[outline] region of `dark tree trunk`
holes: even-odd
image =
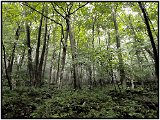
[[[89,78],[88,76],[88,83],[91,89],[92,85],[92,70],[90,64],[88,67]]]
[[[8,68],[8,73],[11,80],[12,69],[15,55],[16,42],[15,42],[13,47],[12,54],[10,58],[12,60],[10,60],[7,70]]]
[[[11,78],[12,74],[12,69],[14,61],[15,55],[16,44],[18,43],[14,42],[12,53],[10,57],[9,63],[8,64],[8,68],[6,65],[7,69],[7,72],[9,73],[7,73],[11,83],[12,85],[12,76]],[[20,26],[18,26],[18,27],[15,34],[15,40],[17,41],[19,38],[20,33],[19,29],[20,31]]]
[[[38,82],[37,80],[40,78],[38,78],[39,76],[39,72],[38,74],[39,70],[38,71],[39,63],[39,50],[40,46],[41,32],[43,19],[43,15],[42,15],[41,16],[38,32],[38,38],[36,51],[35,62],[35,72],[34,73],[35,77],[35,81]],[[44,13],[44,9],[42,9],[42,13],[43,14]],[[37,84],[37,83],[36,82],[36,84]]]
[[[91,79],[90,84],[92,87],[92,82],[95,82],[95,63],[93,61],[93,65],[91,71],[89,69],[90,76],[91,74]],[[92,47],[94,50],[94,44],[95,34],[94,36],[95,31],[95,27],[96,19],[96,15],[93,20],[92,31]],[[93,76],[93,77],[92,78],[92,76]],[[92,79],[93,79],[93,80],[92,81]]]
[[[2,42],[2,46],[4,55],[4,63],[5,69],[6,77],[8,81],[8,84],[10,88],[11,91],[12,89],[12,85],[11,80],[8,74],[6,62],[6,58],[5,51],[5,47],[3,43],[3,39],[1,42]]]
[[[41,55],[39,66],[39,71],[38,69],[39,73],[38,71],[39,75],[38,80],[38,85],[41,85],[42,79],[42,68],[44,60],[44,56],[46,48],[46,44],[47,30],[47,18],[45,18],[45,28],[44,41]]]
[[[47,59],[48,57],[48,51],[49,39],[49,35],[50,37],[49,33],[47,36],[47,40],[46,51],[44,64],[42,75],[42,79],[44,79],[45,72]]]
[[[141,2],[137,2],[139,3],[139,6],[143,14],[145,22],[147,28],[148,36],[149,36],[153,51],[154,54],[155,68],[157,78],[159,78],[159,61],[158,54],[154,40],[151,30],[148,19],[147,18],[145,7],[143,6]]]
[[[28,23],[26,23],[26,34],[27,40],[28,54],[28,68],[30,79],[30,85],[33,85],[33,72],[32,59],[32,49],[30,43],[30,25],[29,27]]]
[[[8,69],[7,67],[8,71],[8,73],[11,80],[12,78],[11,77],[13,64],[15,55],[16,44],[18,43],[14,42],[12,53],[11,57],[10,55],[10,60],[8,61],[10,61],[8,65]],[[18,41],[20,33],[19,31],[20,27],[19,25],[18,27],[15,34],[15,40]]]

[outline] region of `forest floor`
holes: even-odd
[[[146,89],[145,90],[140,87],[133,90],[129,89],[121,92],[113,89],[113,87],[108,87],[108,86],[91,89],[76,90],[76,91],[68,89],[58,90],[54,88],[50,89],[46,87],[38,88],[24,87],[20,87],[12,91],[11,91],[6,88],[2,88],[2,118],[159,118],[158,105],[158,89],[154,90]]]

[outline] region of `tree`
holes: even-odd
[[[149,23],[148,17],[147,17],[145,8],[140,1],[139,3],[138,1],[141,10],[143,14],[146,26],[148,34],[148,36],[149,36],[153,51],[154,54],[155,68],[157,78],[159,78],[159,66],[158,68],[159,65],[158,54],[155,43],[153,37]]]
[[[5,54],[5,48],[3,43],[3,39],[2,41],[2,45],[4,58],[4,63],[5,67],[6,77],[8,81],[8,84],[10,88],[10,90],[12,90],[12,86],[11,79],[10,80],[11,76],[10,78],[8,72],[7,68],[6,59],[6,54],[5,56],[6,52]]]
[[[34,75],[35,73],[34,77],[35,75],[35,80],[36,84],[40,84],[40,80],[41,82],[40,78],[41,79],[40,77],[40,73],[39,66],[41,66],[43,65],[40,65],[39,60],[39,51],[40,45],[41,33],[43,18],[44,10],[44,6],[42,9],[41,19],[40,17],[40,22],[38,30],[38,36],[37,45],[35,59],[35,70]]]
[[[47,33],[48,32],[47,27],[47,18],[45,18],[45,26],[44,37],[44,41],[41,55],[40,59],[39,68],[39,73],[38,71],[39,75],[39,79],[38,77],[39,83],[40,85],[42,81],[41,82],[42,76],[42,67],[44,62],[44,58],[46,47]],[[46,16],[48,14],[48,10],[46,8]],[[46,7],[47,7],[47,6],[46,5]]]
[[[5,48],[5,56],[6,66],[8,70],[8,75],[12,77],[14,81],[23,81],[24,85],[28,82],[21,73],[28,71],[28,75],[30,82],[30,84],[39,87],[46,83],[50,86],[54,79],[54,83],[59,89],[63,89],[63,87],[72,85],[74,89],[79,89],[85,86],[91,87],[100,85],[104,86],[119,80],[124,88],[126,87],[128,82],[134,83],[138,81],[143,82],[145,78],[153,78],[153,59],[155,64],[156,63],[154,54],[151,49],[153,48],[148,40],[149,36],[147,32],[148,27],[144,26],[145,19],[140,8],[137,3],[131,2],[130,3],[126,2],[121,3],[119,2],[114,3],[108,2],[104,3],[86,2],[43,2],[39,3],[25,2],[19,3],[9,3],[3,4],[3,11],[2,9],[3,17],[3,44]],[[145,2],[145,12],[155,45],[155,50],[158,43],[156,40],[158,28],[156,28],[158,19],[157,12],[157,3],[151,3]],[[5,64],[1,67],[5,68]],[[150,70],[150,75],[147,74]]]
[[[124,90],[126,87],[125,75],[123,62],[121,50],[120,43],[119,35],[118,30],[118,25],[116,19],[116,11],[117,7],[116,10],[114,7],[113,9],[113,19],[116,33],[116,38],[117,48],[119,63],[119,67],[118,68],[120,72],[120,81],[123,86]]]

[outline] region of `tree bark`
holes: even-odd
[[[77,78],[78,74],[78,70],[76,60],[77,56],[76,53],[77,55],[76,50],[76,46],[75,39],[74,38],[72,29],[70,23],[70,16],[68,15],[66,19],[66,20],[68,27],[69,36],[71,47],[72,60],[73,64],[72,62],[73,72],[74,85],[74,89],[80,89],[81,88],[80,85],[79,79]]]
[[[46,44],[47,34],[47,18],[45,18],[45,28],[44,41],[41,55],[39,66],[39,71],[38,69],[39,73],[38,71],[39,76],[38,77],[38,81],[37,85],[41,85],[42,81],[42,68],[44,60],[44,56],[46,48]]]
[[[60,40],[60,50],[58,56],[58,62],[57,60],[58,64],[56,78],[56,83],[58,83],[58,88],[60,89],[61,88],[61,84],[60,73],[60,61],[61,53],[61,49],[62,45]]]
[[[91,75],[91,80],[90,78],[91,82],[90,80],[90,85],[92,85],[92,82],[93,82],[95,82],[95,62],[93,60],[93,65],[91,70],[89,70],[89,75]],[[94,44],[95,34],[94,36],[95,30],[96,16],[95,16],[93,20],[92,31],[92,47],[94,50]],[[92,81],[92,80],[93,78],[93,81]],[[93,77],[92,76],[93,74]]]
[[[26,26],[25,24],[26,28],[26,34],[27,40],[28,54],[28,67],[30,79],[30,85],[33,85],[34,84],[33,77],[33,71],[32,58],[32,49],[30,43],[30,27],[26,21]]]
[[[8,81],[8,84],[10,88],[11,91],[12,89],[12,85],[11,80],[8,74],[7,68],[6,59],[5,47],[3,43],[3,39],[2,41],[2,45],[4,56],[4,63],[5,69],[6,77]]]
[[[26,48],[24,47],[21,59],[17,67],[17,71],[19,71],[21,68],[22,67],[25,55]]]
[[[8,69],[7,67],[8,70],[8,73],[11,80],[12,69],[15,55],[16,42],[14,42],[12,53],[11,57],[10,55],[10,60],[8,61],[10,61],[8,65]]]
[[[158,80],[159,76],[159,61],[158,54],[154,40],[151,30],[148,19],[147,18],[145,7],[143,6],[141,2],[137,2],[139,3],[139,6],[143,14],[146,26],[148,34],[148,36],[149,36],[153,51],[154,55],[155,66],[155,70],[157,78]]]
[[[45,72],[47,59],[48,57],[48,49],[49,41],[49,37],[50,35],[48,33],[47,37],[46,50],[46,52],[44,62],[43,70],[42,75],[42,79],[44,79]]]
[[[87,70],[89,74],[88,80],[89,88],[93,87],[92,86],[92,70],[90,64],[88,67],[88,70]]]
[[[12,51],[12,55],[10,56],[10,60],[8,61],[10,61],[8,65],[8,69],[7,67],[8,71],[8,72],[10,79],[13,79],[11,77],[13,64],[15,55],[15,51],[17,43],[15,41],[13,47]],[[19,28],[20,30],[20,26],[18,26],[18,27],[15,34],[15,40],[18,41],[20,33]],[[12,81],[13,80],[11,80],[11,81]]]
[[[49,77],[49,81],[48,82],[50,88],[50,84],[52,79],[52,73],[53,63],[55,56],[55,50],[53,50],[53,51],[50,63],[51,66],[50,67]]]
[[[61,65],[60,76],[59,77],[61,78],[59,78],[62,83],[63,78],[63,74],[65,65],[66,57],[67,47],[68,33],[69,35],[68,30],[69,29],[67,25],[66,27],[66,34],[64,40],[63,44],[64,42],[63,47],[62,56],[61,61]]]
[[[125,75],[123,62],[121,50],[120,43],[119,35],[118,30],[118,26],[116,18],[116,12],[114,9],[113,13],[113,17],[114,25],[116,33],[116,40],[118,53],[119,65],[120,77],[120,81],[124,89],[126,88],[126,84]]]
[[[38,32],[38,38],[36,51],[35,62],[35,70],[34,74],[35,76],[35,81],[38,82],[37,80],[40,78],[38,78],[39,76],[39,69],[38,71],[39,63],[39,50],[40,46],[41,32],[43,19],[43,15],[42,15],[41,15],[39,27]],[[42,14],[44,13],[44,9],[42,9]],[[37,83],[36,82],[36,84],[37,84]]]
[[[114,84],[113,72],[113,68],[111,63],[112,59],[112,54],[110,52],[108,56],[109,57],[108,62],[109,65],[108,65],[110,69],[109,68],[108,72],[111,77],[111,83]],[[108,42],[106,38],[106,45],[107,51],[110,50],[110,40],[111,40],[109,31],[107,31],[108,38]]]

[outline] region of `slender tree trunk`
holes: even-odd
[[[92,29],[92,47],[94,50],[94,41],[95,37],[94,33],[95,31],[95,27],[96,17],[95,17],[93,22]],[[88,72],[90,73],[90,75],[93,75],[93,82],[95,82],[95,63],[93,62],[92,70]],[[92,76],[91,77],[90,85],[92,85]],[[92,71],[93,71],[93,72],[92,73]]]
[[[68,14],[68,17],[66,21],[69,29],[68,28],[70,42],[71,46],[72,60],[73,64],[72,62],[73,72],[74,85],[74,89],[80,89],[81,88],[80,85],[79,79],[77,78],[78,74],[78,70],[76,60],[77,56],[76,53],[77,55],[76,46],[75,39],[74,38],[72,29],[70,23],[70,17]]]
[[[109,72],[109,74],[111,77],[111,83],[114,84],[113,72],[113,68],[111,63],[112,59],[112,55],[113,54],[109,53],[109,60],[108,58],[109,68],[110,68],[108,72]],[[110,48],[110,38],[111,40],[109,31],[107,31],[108,38],[108,42],[106,38],[106,42],[107,52]]]
[[[11,91],[12,89],[12,85],[11,80],[8,74],[7,68],[6,59],[5,47],[3,43],[3,39],[1,42],[2,42],[2,45],[4,57],[4,63],[5,69],[6,77],[8,81],[8,84],[10,88]]]
[[[60,61],[61,53],[61,49],[62,45],[60,40],[60,50],[58,56],[58,62],[57,60],[58,64],[56,78],[56,83],[58,83],[58,88],[60,89],[61,88],[61,84],[60,73]]]
[[[136,54],[138,62],[139,67],[142,71],[142,63],[141,65],[142,60],[140,56],[140,52],[141,52],[137,47],[136,52]],[[129,21],[132,31],[133,36],[134,34],[134,38],[135,42],[140,42],[137,38],[137,36],[134,28],[131,21],[130,16],[129,17]],[[132,80],[131,78],[131,83],[133,89],[134,83],[133,78]],[[142,80],[141,80],[142,82],[144,81]]]
[[[25,55],[26,48],[24,47],[23,51],[22,56],[18,65],[17,71],[19,71],[21,68],[22,67]]]
[[[34,72],[36,84],[39,84],[36,82],[40,82],[38,81],[39,77],[38,79],[39,75],[39,69],[38,71],[39,63],[39,50],[40,46],[41,32],[43,19],[43,15],[42,15],[41,15],[39,27],[38,32],[38,38],[36,51],[35,60],[35,72]],[[44,7],[42,10],[42,14],[44,13]]]
[[[99,25],[97,23],[97,30],[98,38],[98,42],[97,42],[100,46],[100,34]],[[101,51],[101,48],[100,49]]]
[[[7,70],[8,70],[8,76],[10,79],[12,85],[14,83],[12,82],[16,82],[12,80],[12,69],[14,61],[15,55],[15,51],[17,43],[15,41],[14,43],[12,52],[12,56],[11,54],[10,58]],[[18,26],[18,27],[15,34],[15,40],[18,41],[20,33],[19,29],[20,31],[20,26]],[[13,86],[12,87],[13,89]]]
[[[92,70],[90,64],[88,67],[89,78],[88,76],[88,82],[90,89],[92,86]]]
[[[33,71],[32,58],[32,49],[30,43],[30,27],[26,21],[26,34],[27,40],[28,54],[28,67],[30,79],[30,85],[33,85],[33,81],[34,83],[33,78]]]
[[[159,61],[158,54],[154,40],[151,30],[148,19],[147,18],[145,7],[143,6],[141,2],[137,2],[139,3],[139,6],[143,14],[146,26],[148,34],[148,36],[149,36],[153,51],[154,54],[155,68],[157,79],[159,78]]]
[[[157,38],[158,41],[158,36],[156,32],[152,22],[149,17],[149,15],[146,9],[145,12],[148,20],[149,21],[152,28]],[[141,14],[141,16],[145,23],[145,20],[143,16]],[[157,25],[158,25],[158,24],[157,23]]]
[[[116,13],[114,9],[113,15],[114,27],[115,27],[116,35],[116,40],[118,53],[119,65],[120,77],[120,81],[124,89],[126,88],[126,84],[125,75],[123,62],[121,50],[120,43],[119,35],[118,30],[118,26],[116,18]]]
[[[15,55],[15,51],[17,43],[15,41],[13,47],[12,51],[12,55],[10,56],[10,60],[8,61],[10,61],[8,65],[8,69],[7,67],[8,70],[8,73],[11,80],[12,78],[11,77],[13,64]],[[15,34],[15,40],[18,41],[20,33],[19,31],[20,27],[19,25],[18,27]]]
[[[11,80],[12,69],[15,55],[16,42],[14,42],[14,44],[11,57],[10,56],[10,61],[8,65],[8,73]]]
[[[63,77],[63,72],[64,70],[66,57],[67,47],[68,33],[68,29],[69,29],[67,25],[66,27],[66,34],[64,40],[63,44],[64,42],[63,47],[62,56],[61,61],[61,65],[60,76],[59,77],[61,78],[59,78],[62,83]]]
[[[42,51],[39,65],[39,71],[38,69],[39,73],[38,71],[39,75],[38,80],[38,85],[41,85],[42,81],[42,68],[44,61],[44,56],[46,48],[46,44],[47,34],[47,18],[45,18],[45,27],[44,40]]]
[[[42,75],[42,79],[44,79],[45,72],[47,59],[48,57],[48,51],[49,39],[49,35],[50,37],[49,33],[47,36],[47,40],[46,51],[45,57],[43,70]]]
[[[51,65],[50,68],[49,77],[49,81],[48,82],[50,88],[50,84],[52,79],[52,72],[53,66],[53,62],[55,58],[55,50],[53,50],[53,51],[50,64]]]

